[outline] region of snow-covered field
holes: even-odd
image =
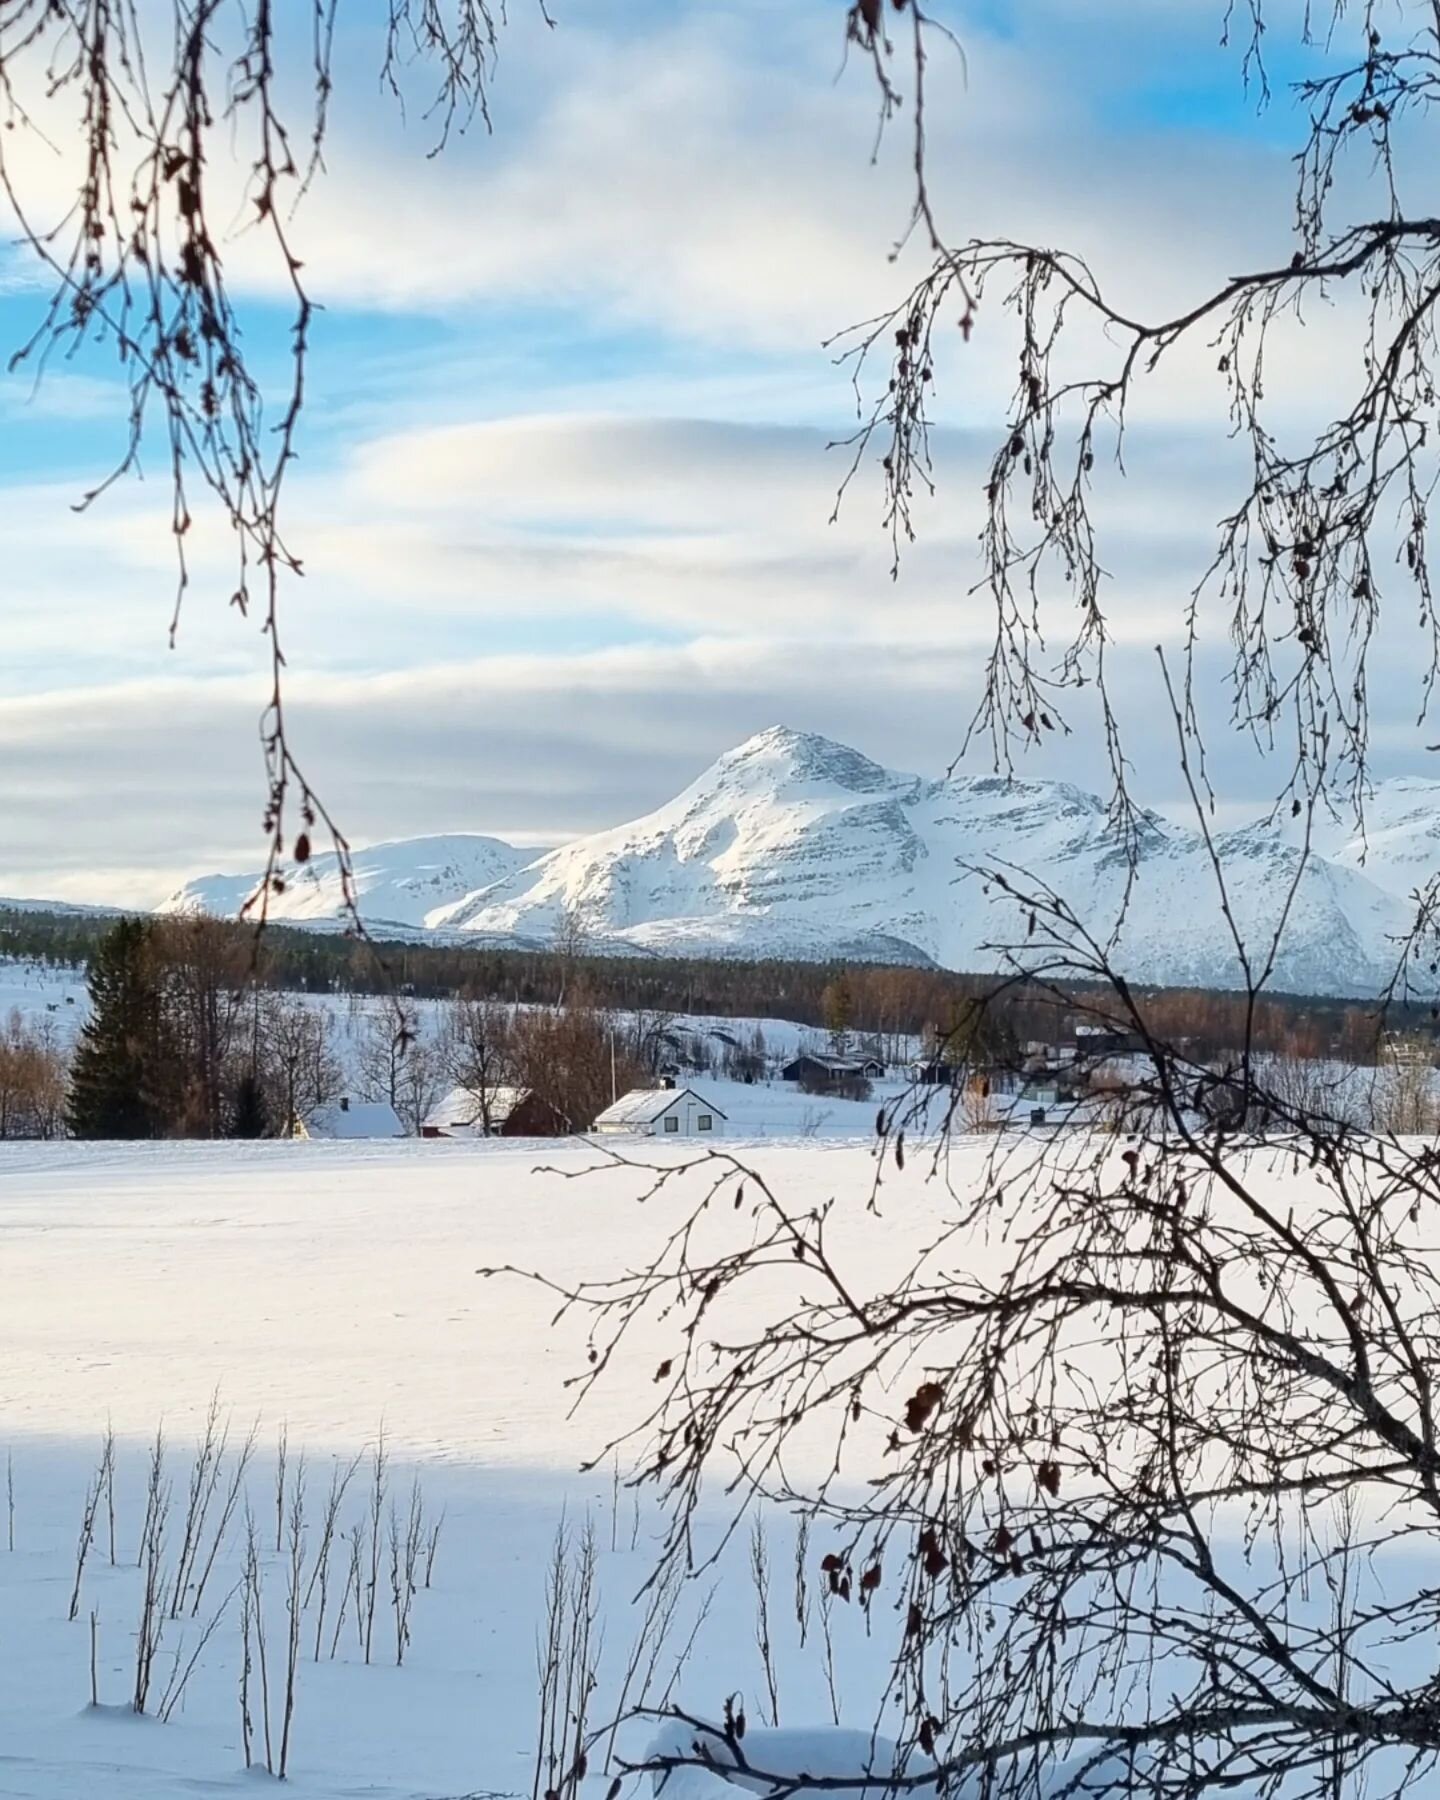
[[[639,1256],[685,1199],[683,1184],[639,1205],[640,1178],[591,1145],[405,1142],[384,1144],[0,1145],[0,1234],[6,1277],[0,1324],[0,1451],[14,1468],[14,1551],[0,1510],[0,1794],[59,1800],[160,1800],[228,1790],[242,1780],[239,1596],[232,1598],[167,1723],[131,1716],[147,1442],[163,1422],[172,1495],[166,1566],[177,1557],[194,1444],[213,1394],[230,1422],[230,1454],[258,1420],[257,1450],[245,1482],[262,1544],[271,1689],[285,1648],[284,1556],[274,1552],[277,1434],[287,1431],[290,1481],[305,1454],[307,1571],[314,1564],[331,1470],[372,1449],[383,1424],[402,1533],[416,1476],[429,1522],[444,1516],[431,1588],[417,1593],[404,1667],[397,1669],[386,1550],[372,1664],[365,1666],[351,1611],[332,1659],[327,1621],[315,1662],[316,1602],[305,1612],[290,1774],[302,1791],[325,1796],[420,1798],[531,1793],[536,1715],[535,1639],[551,1542],[563,1513],[577,1532],[588,1512],[596,1530],[604,1646],[594,1717],[614,1703],[645,1607],[632,1601],[654,1554],[650,1520],[604,1468],[582,1477],[576,1468],[644,1403],[655,1343],[640,1343],[624,1376],[571,1417],[563,1380],[583,1363],[581,1339],[529,1285],[477,1277],[484,1262],[541,1267],[558,1280],[612,1269]],[[734,1567],[684,1593],[654,1688],[713,1714],[733,1689],[763,1712],[752,1586]],[[875,1163],[858,1144],[751,1145],[745,1156],[806,1204],[840,1195],[852,1250],[894,1256],[894,1225],[865,1215]],[[830,1711],[815,1654],[797,1655],[790,1553],[777,1523],[773,1607],[783,1724],[825,1721]],[[168,1621],[156,1660],[155,1696],[188,1664],[207,1619],[239,1579],[243,1532],[238,1508],[197,1619]],[[116,1567],[102,1505],[73,1623],[67,1617],[83,1503],[108,1421],[118,1438]],[[835,1618],[839,1687],[846,1716],[869,1725],[881,1647],[848,1612]],[[892,1187],[890,1215],[923,1224],[941,1201],[914,1168]],[[366,1516],[369,1465],[361,1465],[339,1514],[345,1532]],[[96,1612],[98,1710],[90,1709],[90,1611]],[[708,1594],[708,1616],[678,1675],[675,1666]]]
[[[51,1017],[65,1042],[72,1042],[89,1010],[85,970],[50,965],[31,960],[0,957],[0,1021],[7,1020],[14,1011],[27,1021]]]
[[[919,1245],[942,1244],[947,1265],[997,1274],[1010,1255],[1001,1230],[953,1237],[957,1198],[1014,1178],[989,1158],[1121,1154],[1122,1142],[1076,1133],[1043,1140],[1019,1134],[953,1140],[939,1164],[914,1143],[902,1171],[889,1164],[873,1210],[877,1165],[869,1146],[837,1140],[734,1139],[703,1149],[640,1143],[619,1163],[606,1145],[581,1142],[0,1144],[0,1750],[0,1795],[39,1800],[180,1800],[247,1787],[240,1701],[246,1510],[255,1516],[276,1752],[287,1632],[287,1548],[277,1548],[277,1450],[286,1438],[283,1540],[303,1465],[298,1668],[289,1778],[319,1800],[528,1800],[535,1784],[538,1699],[536,1644],[556,1530],[569,1531],[571,1573],[584,1532],[594,1532],[599,1673],[590,1722],[614,1716],[629,1677],[629,1701],[676,1702],[711,1718],[737,1693],[753,1726],[770,1712],[744,1533],[706,1568],[731,1504],[712,1491],[696,1526],[702,1573],[678,1591],[669,1627],[657,1634],[644,1581],[655,1565],[657,1518],[602,1459],[588,1474],[579,1468],[652,1405],[657,1367],[675,1352],[673,1319],[647,1322],[577,1412],[564,1381],[586,1368],[584,1328],[529,1282],[478,1275],[485,1264],[539,1270],[560,1286],[641,1267],[722,1172],[754,1171],[795,1210],[833,1204],[826,1252],[850,1279],[880,1285],[899,1277]],[[163,1425],[170,1501],[159,1585],[174,1592],[196,1444],[213,1405],[230,1436],[177,1617],[163,1620],[147,1718],[132,1714],[149,1444]],[[809,1646],[801,1649],[791,1526],[769,1518],[770,1624],[781,1726],[825,1726],[833,1715],[814,1584],[804,1594]],[[837,1605],[827,1612],[834,1636],[834,1710],[848,1727],[874,1726],[896,1614]],[[416,1591],[402,1667],[391,1603],[389,1520],[403,1543],[420,1494],[419,1544],[439,1525],[432,1582]],[[786,1254],[721,1306],[725,1334],[792,1311],[808,1270]],[[387,1452],[370,1660],[347,1575],[353,1533],[364,1571],[376,1445]],[[116,1434],[114,1563],[104,1497],[73,1609],[77,1538],[107,1425]],[[327,1603],[312,1587],[332,1477],[356,1466],[339,1508]],[[1282,1151],[1254,1174],[1303,1208],[1305,1176]],[[787,1453],[787,1474],[804,1482],[834,1448],[799,1438]],[[237,1451],[254,1425],[256,1446],[233,1515],[219,1530]],[[746,1233],[728,1181],[700,1232]],[[732,1790],[694,1776],[670,1800],[722,1800]],[[582,1800],[608,1800],[604,1750],[592,1759]],[[847,1481],[876,1472],[863,1437],[875,1419],[842,1468]],[[829,1542],[819,1521],[805,1565],[813,1584]],[[263,1718],[252,1671],[253,1754],[263,1761]],[[212,1576],[196,1609],[195,1574],[218,1541]],[[619,1742],[633,1755],[652,1734],[638,1722]],[[633,1779],[620,1800],[650,1799]]]

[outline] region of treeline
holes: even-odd
[[[804,962],[597,956],[573,947],[523,950],[396,942],[362,944],[341,935],[272,925],[258,938],[253,928],[210,921],[252,986],[265,990],[438,999],[464,994],[517,1007],[553,1006],[582,990],[589,1005],[610,1012],[780,1018],[816,1029],[832,1028],[834,985],[845,984],[849,1027],[884,1044],[947,1033],[993,988],[993,979],[919,967]],[[1152,990],[1139,997],[1146,1019],[1158,1038],[1183,1039],[1201,1056],[1223,1056],[1238,1049],[1250,1029],[1252,1046],[1259,1051],[1374,1064],[1381,1024],[1374,1006],[1301,997],[1270,996],[1250,1013],[1242,995],[1201,990]],[[88,965],[115,920],[94,915],[0,912],[0,955],[73,966]],[[1097,990],[1011,987],[988,1012],[1007,1039],[1052,1041],[1070,1009],[1090,1020],[1114,1016],[1114,995]],[[1426,1025],[1431,1013],[1402,1008],[1390,1011],[1388,1023],[1401,1030]]]
[[[0,1029],[0,1138],[208,1138],[280,1136],[343,1098],[389,1103],[403,1128],[415,1134],[451,1086],[475,1097],[485,1130],[506,1089],[523,1090],[539,1129],[586,1131],[614,1093],[667,1072],[708,1072],[747,1082],[774,1076],[782,1065],[757,1023],[687,1032],[683,1015],[785,1018],[823,1034],[831,1052],[872,1054],[898,1074],[918,1046],[958,1069],[1029,1068],[1034,1045],[1063,1047],[1081,1025],[1135,1026],[1111,992],[990,981],[911,967],[599,958],[559,944],[548,953],[361,944],[290,929],[255,930],[197,915],[123,919],[11,912],[0,924],[0,954],[88,967],[90,1013],[71,1057],[56,1019],[12,1016]],[[1161,990],[1136,996],[1143,1028],[1196,1063],[1226,1068],[1246,1041],[1296,1083],[1336,1084],[1339,1070],[1387,1064],[1383,1093],[1400,1092],[1394,1043],[1405,1042],[1404,1069],[1427,1088],[1434,1047],[1434,1009],[1392,1008],[1385,1014],[1357,1004],[1275,998],[1249,1006],[1233,993]]]
[[[293,1117],[334,1097],[342,1075],[330,1043],[331,1025],[323,1012],[293,995],[257,983],[251,949],[233,928],[203,917],[124,919],[111,924],[89,959],[90,1010],[70,1066],[65,1124],[77,1139],[260,1137],[285,1129]]]

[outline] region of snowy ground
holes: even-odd
[[[445,1142],[92,1145],[0,1143],[0,1781],[0,1795],[37,1800],[183,1800],[247,1789],[239,1701],[243,1511],[252,1508],[261,1545],[274,1740],[280,1729],[277,1671],[286,1639],[285,1556],[275,1550],[277,1439],[287,1434],[289,1503],[305,1459],[304,1576],[313,1572],[331,1472],[360,1462],[342,1505],[329,1611],[304,1603],[290,1779],[317,1800],[528,1800],[535,1775],[537,1631],[556,1528],[595,1532],[601,1652],[592,1722],[613,1714],[645,1622],[657,1523],[603,1464],[587,1475],[578,1466],[645,1410],[674,1325],[649,1325],[575,1417],[562,1382],[584,1366],[583,1334],[527,1283],[478,1277],[485,1263],[540,1269],[559,1284],[637,1266],[708,1186],[720,1156],[738,1155],[796,1208],[835,1203],[826,1243],[838,1266],[876,1284],[895,1278],[981,1176],[988,1156],[1033,1156],[1037,1139],[957,1140],[938,1179],[919,1146],[872,1199],[877,1169],[868,1146],[840,1141],[733,1140],[711,1147],[631,1146],[658,1169],[693,1165],[663,1186],[591,1143]],[[130,1713],[142,1584],[137,1562],[149,1440],[163,1423],[171,1498],[164,1562],[168,1588],[179,1552],[195,1443],[214,1395],[231,1433],[220,1490],[253,1421],[258,1443],[199,1614],[165,1621],[150,1706],[197,1660],[167,1722]],[[714,1717],[737,1692],[753,1725],[769,1711],[744,1537],[680,1594],[645,1695]],[[334,1636],[347,1533],[363,1527],[381,1426],[390,1458],[381,1515],[404,1531],[418,1480],[427,1524],[442,1520],[432,1585],[416,1593],[404,1666],[398,1667],[386,1552],[368,1664],[352,1604]],[[782,1727],[824,1725],[831,1717],[813,1588],[806,1599],[809,1648],[800,1649],[790,1528],[770,1519],[771,1620]],[[873,1637],[854,1607],[833,1607],[836,1707],[845,1725],[871,1727],[896,1617],[880,1608]],[[117,1435],[115,1563],[103,1504],[72,1620],[68,1619],[80,1519],[107,1422]],[[808,1276],[786,1256],[755,1287],[769,1320]],[[999,1233],[965,1241],[966,1267],[995,1269],[1008,1253]],[[1060,1135],[1045,1154],[1095,1155],[1096,1139]],[[1303,1178],[1281,1156],[1272,1175],[1301,1206]],[[737,1215],[727,1203],[706,1213],[703,1231],[735,1232]],[[607,1800],[603,1754],[587,1779],[585,1800]],[[97,1707],[90,1707],[90,1614],[95,1613]],[[718,1512],[700,1521],[701,1551],[715,1546]],[[813,1578],[827,1542],[819,1524],[807,1564]],[[4,1480],[13,1471],[13,1550]],[[216,1541],[217,1499],[200,1539]],[[787,1463],[804,1479],[805,1443]]]
[[[52,1016],[65,1042],[73,1041],[88,1011],[88,997],[84,970],[53,966],[26,959],[20,960],[0,957],[0,1023],[17,1011],[27,1022]]]
[[[417,1594],[406,1666],[397,1669],[386,1573],[370,1667],[348,1619],[335,1654],[312,1661],[315,1605],[304,1614],[291,1776],[309,1794],[411,1800],[531,1792],[536,1705],[534,1642],[549,1549],[563,1512],[576,1530],[588,1512],[597,1534],[604,1645],[597,1715],[614,1702],[644,1611],[632,1601],[652,1556],[651,1524],[605,1470],[581,1478],[576,1466],[644,1401],[655,1346],[640,1346],[628,1379],[570,1419],[561,1380],[582,1362],[576,1331],[556,1327],[534,1289],[478,1279],[481,1262],[542,1266],[558,1279],[615,1267],[652,1244],[679,1192],[638,1205],[636,1173],[612,1167],[583,1181],[570,1178],[605,1159],[593,1146],[407,1143],[377,1145],[0,1145],[0,1234],[6,1278],[0,1326],[0,1452],[13,1460],[15,1550],[8,1551],[0,1512],[0,1794],[59,1800],[176,1800],[241,1783],[239,1599],[231,1601],[168,1723],[129,1715],[141,1586],[137,1568],[147,1442],[163,1419],[173,1494],[167,1557],[177,1551],[194,1443],[213,1393],[231,1422],[231,1452],[254,1420],[260,1437],[245,1487],[262,1533],[272,1688],[286,1630],[282,1561],[274,1550],[276,1436],[288,1431],[290,1474],[306,1455],[307,1557],[313,1561],[330,1470],[371,1449],[383,1421],[402,1530],[416,1473],[429,1520],[444,1515],[432,1589]],[[753,1720],[763,1713],[752,1587],[731,1568],[677,1679],[675,1665],[711,1583],[686,1591],[655,1684],[712,1715],[732,1689],[746,1693]],[[859,1145],[789,1144],[747,1150],[767,1176],[809,1202],[842,1195],[854,1249],[893,1256],[893,1226],[865,1217],[875,1164]],[[789,1547],[778,1523],[772,1545],[782,1724],[824,1721],[830,1712],[815,1653],[797,1654]],[[101,1519],[73,1623],[66,1618],[85,1491],[108,1420],[118,1436],[116,1568]],[[850,1614],[835,1619],[841,1703],[851,1722],[870,1724],[880,1646]],[[168,1623],[157,1661],[156,1692],[191,1658],[206,1618],[238,1579],[242,1533],[237,1514],[197,1621]],[[909,1171],[891,1194],[912,1224],[933,1216],[941,1195]],[[361,1468],[341,1510],[342,1530],[364,1517],[367,1473]],[[97,1612],[99,1711],[89,1709],[90,1610]]]

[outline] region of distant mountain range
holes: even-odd
[[[537,856],[487,836],[459,835],[382,843],[353,855],[359,903],[367,923],[469,941],[532,946],[552,941],[566,916],[578,916],[593,948],[616,952],[878,960],[977,970],[995,965],[994,942],[1023,940],[1025,923],[1013,903],[998,899],[963,867],[1007,865],[1026,871],[1072,903],[1093,933],[1106,937],[1122,913],[1128,876],[1127,858],[1101,798],[1063,782],[965,775],[934,781],[884,768],[853,749],[816,735],[776,726],[722,756],[676,799],[637,820]],[[1369,809],[1366,843],[1329,830],[1301,878],[1271,986],[1281,990],[1336,995],[1372,994],[1384,983],[1413,914],[1405,898],[1440,862],[1440,783],[1405,777],[1379,786]],[[1241,980],[1200,834],[1148,813],[1141,822],[1137,872],[1120,935],[1117,962],[1132,979],[1158,984],[1234,988]],[[1216,838],[1233,915],[1252,946],[1268,935],[1301,855],[1279,827],[1255,825]],[[285,892],[271,901],[272,918],[335,923],[342,913],[337,860],[330,854],[288,873]],[[234,916],[259,879],[249,874],[204,876],[185,884],[163,907]]]

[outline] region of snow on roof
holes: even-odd
[[[475,1090],[456,1085],[427,1115],[423,1125],[432,1129],[467,1128],[480,1124],[483,1115],[482,1098]],[[487,1090],[488,1108],[491,1128],[503,1124],[514,1110],[529,1096],[531,1089],[509,1085],[495,1085]]]
[[[407,1133],[395,1109],[388,1102],[365,1102],[346,1101],[319,1107],[306,1121],[306,1133],[313,1139],[342,1140],[405,1137]]]
[[[594,1125],[651,1124],[687,1096],[722,1119],[727,1116],[696,1091],[688,1087],[676,1089],[635,1089],[622,1096],[598,1115]]]

